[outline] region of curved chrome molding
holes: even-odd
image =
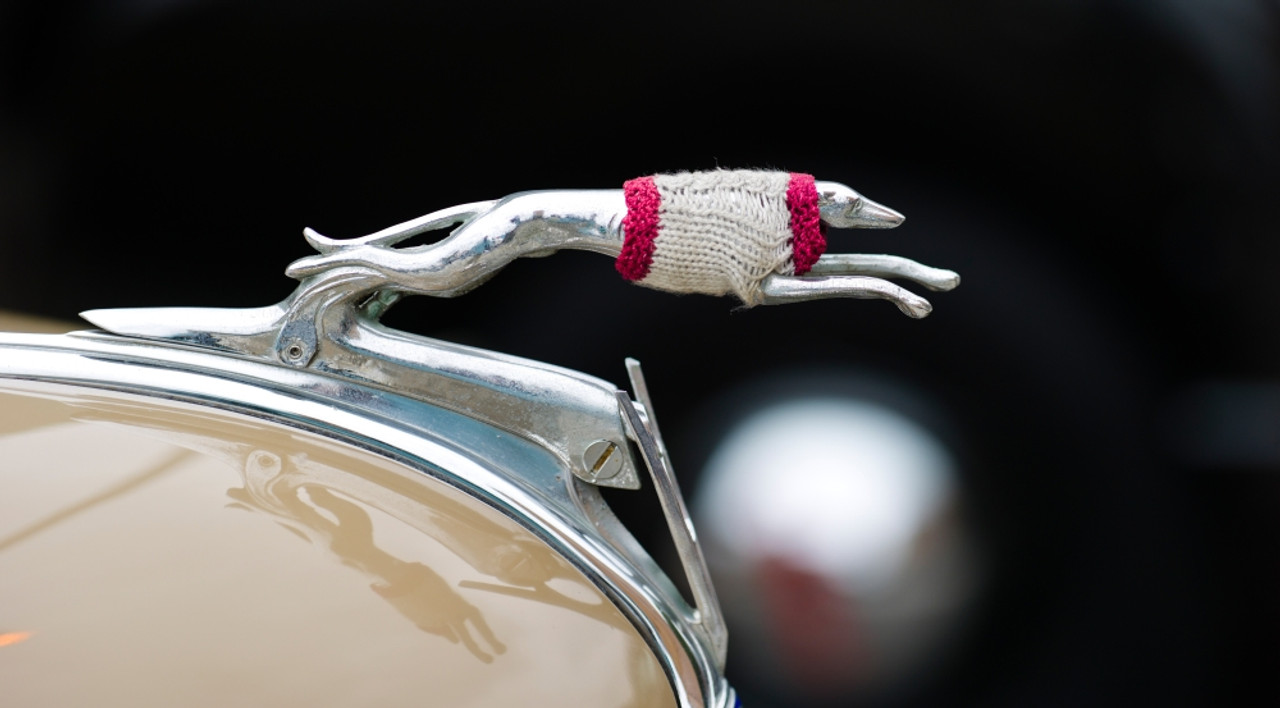
[[[681,706],[692,708],[728,708],[736,698],[718,668],[720,651],[709,637],[698,613],[690,609],[656,564],[609,511],[596,488],[567,473],[566,461],[544,445],[414,396],[328,374],[203,350],[87,332],[68,335],[0,335],[0,378],[68,384],[200,404],[267,419],[344,441],[403,463],[461,489],[507,515],[543,539],[608,594],[628,616],[664,666]],[[613,416],[617,416],[618,399],[612,398]]]

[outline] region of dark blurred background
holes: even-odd
[[[886,303],[839,301],[737,311],[729,300],[672,296],[626,285],[601,256],[576,253],[520,263],[463,300],[409,300],[387,316],[395,326],[549,361],[622,382],[624,355],[642,359],[687,493],[745,400],[800,372],[830,371],[834,380],[896,382],[955,460],[966,528],[982,556],[982,581],[952,646],[886,691],[808,691],[805,681],[767,678],[731,658],[729,672],[748,705],[1205,705],[1280,698],[1280,350],[1280,240],[1280,5],[1262,0],[1026,0],[861,2],[535,3],[252,2],[233,0],[10,0],[0,12],[0,308],[69,319],[85,308],[166,304],[249,306],[277,302],[292,289],[283,266],[307,253],[303,225],[331,236],[357,236],[444,206],[538,188],[613,187],[638,174],[722,166],[786,168],[845,183],[909,216],[895,232],[833,233],[832,251],[892,252],[962,273],[960,289],[932,296],[934,315],[911,322]]]

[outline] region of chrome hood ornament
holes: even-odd
[[[585,498],[575,483],[638,489],[642,465],[652,477],[697,605],[692,623],[704,637],[717,664],[723,669],[727,635],[705,564],[668,459],[638,363],[627,361],[636,400],[605,381],[559,367],[392,330],[378,322],[385,311],[407,293],[451,298],[475,289],[516,258],[544,256],[564,248],[591,251],[614,257],[621,276],[642,285],[673,292],[736,296],[749,307],[837,297],[887,299],[913,319],[932,311],[928,301],[884,279],[901,278],[934,290],[950,290],[960,282],[956,274],[892,255],[826,254],[826,228],[892,228],[904,218],[839,183],[817,181],[809,175],[780,172],[718,171],[645,177],[627,182],[622,190],[522,192],[502,199],[453,206],[360,238],[336,241],[307,228],[303,233],[319,254],[295,261],[286,272],[301,283],[289,297],[275,305],[250,309],[162,308],[92,310],[82,317],[115,334],[204,349],[335,377],[417,398],[519,435],[555,455],[574,476],[564,481],[571,496]],[[397,247],[419,233],[456,226],[446,238],[427,246]]]
[[[556,452],[582,480],[601,485],[637,489],[640,473],[628,459],[608,458],[629,437],[610,384],[566,369],[387,329],[378,322],[384,312],[407,293],[452,298],[478,287],[516,258],[544,256],[565,248],[611,255],[624,279],[676,293],[736,294],[748,307],[838,297],[887,299],[912,318],[924,317],[932,310],[928,301],[884,279],[902,278],[936,291],[956,287],[959,275],[891,255],[826,254],[826,228],[893,228],[904,218],[843,185],[787,172],[718,171],[652,176],[628,181],[622,190],[533,191],[443,209],[359,238],[336,241],[307,228],[303,233],[319,254],[295,261],[286,272],[301,283],[289,297],[275,305],[250,309],[158,308],[91,310],[82,317],[111,333],[193,345],[315,370],[404,391],[516,432]],[[456,226],[446,238],[430,245],[400,248],[396,245],[418,234]]]

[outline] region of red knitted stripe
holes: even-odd
[[[790,226],[792,234],[793,258],[796,276],[806,274],[826,249],[827,244],[818,206],[818,195],[814,176],[802,173],[791,173],[786,198],[788,208],[790,212]]]
[[[614,267],[626,280],[635,281],[643,279],[648,273],[652,262],[659,225],[659,209],[662,198],[653,180],[653,176],[631,179],[624,184],[624,190],[627,213],[622,222],[624,241],[622,249]]]

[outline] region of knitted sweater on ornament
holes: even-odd
[[[726,170],[649,176],[630,180],[624,184],[627,213],[623,221],[624,244],[616,265],[623,277],[646,286],[678,293],[735,294],[749,306],[762,302],[761,282],[771,274],[803,275],[826,249],[814,177],[799,173]]]

